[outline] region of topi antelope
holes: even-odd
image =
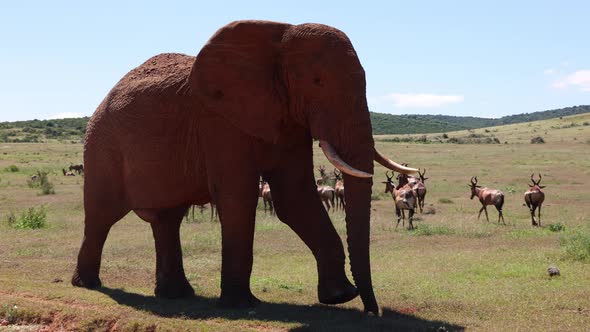
[[[329,212],[331,207],[335,207],[335,189],[330,186],[324,185],[320,185],[318,179],[317,188],[317,192],[321,200],[325,206],[327,211]]]
[[[542,178],[539,172],[539,180],[537,181],[534,180],[534,172],[531,176],[532,185],[528,184],[530,188],[525,192],[524,196],[525,202],[530,211],[533,226],[541,226],[541,207],[544,200],[545,196],[541,189],[545,188],[545,186],[539,186]],[[535,219],[535,211],[538,207],[538,225]]]
[[[274,207],[273,205],[271,192],[269,184],[266,181],[262,180],[260,181],[259,190],[259,195],[263,200],[265,214],[267,210],[267,205],[271,216],[274,215]]]
[[[335,185],[334,187],[336,199],[336,205],[335,209],[339,208],[344,211],[345,205],[344,185],[343,182],[342,173],[336,169],[334,169],[333,174],[334,172],[335,182],[336,180]]]
[[[69,167],[69,171],[76,171],[79,175],[83,173],[84,171],[84,169],[83,164],[75,164],[77,165],[71,164]]]
[[[501,218],[503,223],[506,226],[503,215],[502,209],[504,202],[504,194],[502,191],[488,188],[477,185],[477,177],[472,177],[470,181],[471,195],[471,200],[476,196],[478,197],[482,205],[478,215],[478,221],[482,211],[485,211],[486,219],[489,223],[489,220],[486,205],[494,205],[498,211],[499,214],[498,219],[498,224]]]
[[[421,173],[419,168],[418,175],[419,173],[419,180],[415,182],[415,183],[412,187],[416,192],[418,204],[418,206],[421,214],[423,210],[425,202],[425,198],[427,191],[425,184],[425,180],[429,178],[424,177],[426,170],[426,169]]]
[[[385,193],[391,193],[392,197],[394,200],[396,210],[396,214],[398,218],[396,228],[399,226],[399,222],[402,221],[402,226],[406,227],[405,226],[405,210],[409,210],[409,229],[413,229],[413,217],[415,212],[416,196],[416,191],[407,183],[400,187],[400,185],[396,188],[392,182],[393,174],[390,178],[387,171],[386,173],[387,181],[383,182],[386,186],[385,189]]]
[[[319,185],[329,185],[329,177],[326,172],[325,166],[321,165],[318,168],[318,169],[320,173],[320,178],[316,179],[316,184]]]

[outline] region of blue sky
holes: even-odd
[[[176,52],[196,55],[204,43],[218,28],[231,21],[241,19],[263,19],[295,23],[317,22],[338,27],[350,37],[365,69],[367,78],[367,94],[371,111],[396,114],[421,113],[496,117],[590,103],[590,1],[356,1],[349,5],[346,1],[271,1],[211,1],[206,5],[191,1],[89,1],[50,1],[1,1],[0,6],[0,121],[8,121],[90,115],[112,87],[124,74],[153,55],[164,52]]]

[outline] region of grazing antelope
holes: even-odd
[[[336,199],[336,209],[339,208],[344,211],[345,205],[344,185],[343,182],[342,173],[336,169],[335,168],[333,172],[336,181],[334,187]]]
[[[421,214],[423,211],[425,202],[425,198],[427,191],[425,184],[425,180],[429,178],[424,177],[426,170],[426,169],[421,173],[419,168],[418,175],[419,173],[419,178],[412,187],[416,192],[418,204],[418,206]],[[410,180],[410,186],[412,182]]]
[[[271,192],[269,184],[265,181],[261,180],[259,187],[259,196],[262,197],[264,205],[264,210],[266,214],[267,209],[267,205],[271,216],[274,215],[274,207],[273,205]]]
[[[392,180],[394,173],[390,177],[386,171],[386,176],[387,180],[383,182],[386,186],[385,187],[385,193],[391,193],[392,197],[394,201],[396,210],[396,214],[398,218],[396,228],[399,226],[399,222],[402,221],[402,226],[405,227],[405,210],[409,210],[409,229],[413,229],[413,217],[415,212],[416,196],[416,191],[407,183],[400,187],[400,185],[396,188]],[[400,178],[398,175],[398,179]]]
[[[532,220],[532,226],[541,226],[541,207],[544,200],[545,196],[541,190],[547,186],[539,186],[542,178],[539,172],[539,180],[537,181],[534,180],[534,172],[531,176],[532,185],[528,184],[530,188],[525,192],[524,196],[525,202],[530,211]],[[538,207],[538,225],[535,219],[535,211]]]
[[[76,171],[79,175],[83,173],[84,171],[84,169],[83,164],[79,164],[75,165],[71,164],[69,167],[69,171]]]
[[[502,191],[488,188],[477,185],[477,177],[472,177],[470,181],[471,195],[471,200],[476,196],[478,197],[482,205],[478,215],[478,221],[482,211],[485,211],[486,219],[489,223],[488,213],[486,207],[488,205],[494,205],[498,211],[499,214],[498,219],[498,224],[501,218],[503,223],[506,226],[503,215],[502,209],[504,202],[504,194]]]
[[[74,176],[76,175],[72,172],[69,172],[64,169],[62,169],[63,175],[66,176]]]

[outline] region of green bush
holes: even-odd
[[[5,168],[6,173],[7,172],[19,172],[19,168],[15,165],[11,165]]]
[[[55,194],[54,185],[48,179],[48,172],[46,171],[37,171],[35,180],[31,178],[27,182],[29,187],[32,188],[40,188],[41,190],[41,195]]]
[[[564,251],[566,256],[575,260],[586,261],[590,260],[590,233],[586,231],[580,231],[578,230],[565,235],[560,238],[560,244]]]
[[[8,216],[7,222],[9,226],[19,229],[35,229],[44,228],[46,225],[46,219],[47,217],[45,208],[46,207],[42,206],[37,209],[32,207],[23,212],[18,218],[11,212]]]
[[[558,232],[565,231],[565,225],[561,223],[558,223],[554,224],[549,224],[548,227],[551,232]]]

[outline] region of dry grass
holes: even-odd
[[[565,119],[487,129],[505,140],[524,144],[479,145],[397,144],[378,142],[378,148],[396,160],[427,169],[427,204],[436,208],[436,214],[418,215],[417,231],[395,230],[391,197],[382,193],[383,168],[376,167],[372,221],[372,263],[375,291],[385,315],[379,319],[364,316],[359,298],[345,305],[330,307],[317,304],[315,263],[309,251],[287,226],[259,211],[256,229],[254,269],[252,280],[253,292],[266,303],[253,310],[238,311],[220,310],[214,304],[219,292],[220,266],[220,224],[208,222],[208,210],[203,217],[204,221],[182,224],[185,270],[198,295],[198,299],[183,301],[166,301],[153,298],[155,255],[150,226],[132,214],[114,226],[105,247],[101,276],[105,287],[97,292],[74,288],[69,283],[82,235],[82,177],[61,177],[61,168],[81,160],[83,146],[76,144],[0,144],[0,317],[11,315],[22,321],[71,330],[183,331],[252,330],[261,331],[358,330],[435,330],[442,325],[451,330],[520,330],[531,327],[548,331],[583,330],[590,326],[590,262],[569,259],[558,242],[563,233],[531,227],[528,211],[522,204],[530,173],[542,173],[547,197],[543,209],[543,225],[563,223],[567,232],[589,232],[590,192],[586,189],[590,179],[589,132],[587,126],[551,130],[557,121],[571,121]],[[505,215],[508,226],[497,226],[495,209],[490,209],[490,223],[476,220],[480,202],[469,200],[468,180],[475,174],[482,185],[502,189],[506,194]],[[48,226],[38,230],[19,230],[8,227],[4,220],[7,214],[42,205],[46,205]],[[25,183],[37,169],[47,170],[55,187],[56,195],[41,195]],[[546,144],[530,145],[530,128],[547,128]],[[550,280],[545,271],[550,264],[558,265],[562,276]],[[337,229],[344,238],[343,214],[336,212],[332,216]],[[19,166],[20,172],[1,171],[13,164]],[[316,150],[317,163],[329,166]],[[15,303],[19,309],[8,311]]]

